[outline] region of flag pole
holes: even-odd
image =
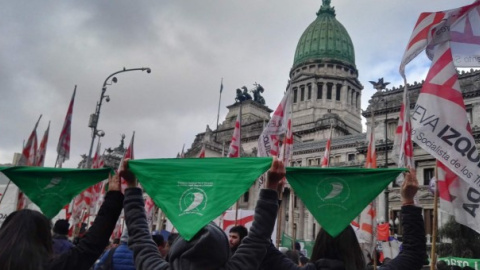
[[[436,164],[435,171],[435,180],[437,181],[435,185],[434,194],[434,208],[433,217],[432,240],[431,245],[432,243],[431,252],[431,259],[430,268],[431,270],[435,270],[436,262],[436,242],[438,226],[438,220],[437,222],[438,216],[438,169]]]
[[[241,145],[242,147],[241,138],[242,118],[242,101],[240,101],[239,116],[239,141],[238,158],[242,157],[241,156]],[[238,198],[235,204],[235,226],[237,226],[238,214],[238,203],[239,199]]]
[[[221,80],[221,84],[219,98],[218,108],[217,115],[216,129],[215,136],[215,141],[217,141],[218,128],[219,120],[219,115],[221,100],[221,96],[223,89],[223,77]]]
[[[5,197],[6,194],[8,190],[9,186],[11,182],[11,180],[9,180],[6,187],[5,188],[2,194],[1,193],[0,202],[0,206],[2,202],[4,197]]]

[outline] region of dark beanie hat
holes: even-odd
[[[69,225],[70,225],[67,220],[63,219],[60,219],[56,221],[54,226],[53,228],[53,232],[62,235],[67,235],[69,230]]]

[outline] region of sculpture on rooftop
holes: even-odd
[[[264,92],[264,88],[259,84],[255,83],[256,88],[253,90],[252,91],[254,97],[254,101],[259,103],[263,105],[265,105],[265,99],[260,94]]]
[[[384,79],[379,77],[378,82],[373,81],[369,81],[378,92],[379,92],[384,89],[385,89],[388,84],[390,84],[390,82],[384,82]]]

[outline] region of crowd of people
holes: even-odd
[[[53,236],[51,222],[39,212],[26,209],[17,211],[8,216],[0,229],[0,269],[6,270],[29,269],[95,269],[188,270],[241,269],[287,270],[294,269],[319,270],[368,270],[366,262],[354,231],[349,225],[336,237],[332,237],[321,228],[318,234],[309,259],[299,249],[286,253],[279,251],[270,240],[279,208],[278,191],[285,181],[285,168],[283,162],[274,158],[271,166],[267,173],[267,180],[259,195],[255,210],[253,223],[249,231],[241,226],[232,227],[228,235],[213,222],[206,225],[189,242],[177,234],[171,234],[167,241],[159,232],[150,233],[147,221],[142,190],[137,187],[136,177],[128,167],[128,160],[124,161],[123,169],[118,176],[109,177],[109,190],[95,220],[92,225],[76,245],[70,243],[66,236],[69,226],[67,221],[57,221],[53,227]],[[381,265],[378,269],[384,270],[397,269],[421,269],[426,257],[426,243],[422,209],[414,204],[413,198],[419,188],[414,169],[405,174],[405,180],[401,188],[402,205],[403,247],[401,253],[387,264]],[[124,210],[126,226],[118,245],[106,247],[110,244],[109,240],[122,209]],[[122,195],[119,176],[126,180],[128,187]]]

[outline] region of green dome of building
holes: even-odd
[[[330,7],[330,0],[323,0],[323,4],[317,14],[316,20],[309,25],[302,35],[297,46],[294,59],[293,68],[308,62],[315,62],[319,60],[334,60],[342,62],[355,68],[355,59],[353,43],[346,29],[335,17],[335,11],[333,7]]]

